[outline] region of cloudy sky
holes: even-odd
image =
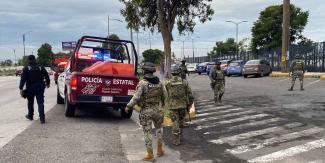
[[[0,0],[0,60],[9,59],[14,59],[13,52],[15,48],[17,58],[21,57],[23,53],[22,34],[29,31],[33,32],[26,34],[26,54],[36,54],[38,49],[42,43],[50,43],[53,47],[54,52],[61,51],[61,41],[76,41],[81,35],[107,36],[107,16],[109,15],[111,18],[123,20],[123,18],[120,14],[120,9],[124,6],[117,0],[19,0],[15,1],[11,0]],[[200,24],[196,26],[195,33],[190,37],[194,38],[195,46],[195,55],[200,56],[206,55],[207,51],[212,49],[215,41],[220,41],[235,36],[235,25],[224,22],[230,20],[236,21],[247,20],[248,22],[240,25],[239,32],[239,39],[252,37],[250,31],[254,21],[256,21],[261,11],[267,6],[275,4],[281,4],[283,0],[213,0],[212,7],[216,11],[212,21],[205,24]],[[325,41],[325,11],[325,5],[324,0],[290,0],[299,7],[310,12],[310,16],[308,24],[305,30],[304,35],[315,41]],[[116,33],[123,39],[129,39],[130,35],[126,27],[126,23],[112,20],[110,23],[110,33]],[[143,30],[139,35],[140,54],[144,50],[150,48],[149,32]],[[184,37],[178,36],[175,30],[175,36],[176,40],[173,43],[173,50],[179,58],[181,55],[182,41]],[[150,38],[153,48],[163,49],[163,47],[160,34],[154,34]],[[192,53],[192,39],[185,39],[184,46],[186,56]],[[136,41],[136,35],[134,35],[134,41]]]

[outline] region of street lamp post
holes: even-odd
[[[25,42],[26,34],[31,33],[33,31],[30,31],[23,33],[23,44],[24,54],[24,58],[25,56]]]
[[[123,21],[118,19],[111,19],[108,14],[108,20],[107,18],[108,24],[108,29],[107,27],[108,32],[107,30],[108,34],[108,38],[110,34],[110,20],[113,20],[118,21],[122,23],[123,23]]]
[[[192,40],[192,47],[193,59],[193,63],[195,63],[195,57],[194,44],[194,39],[193,37]],[[197,36],[198,37],[194,37],[197,38],[201,38]]]
[[[232,23],[236,25],[236,51],[237,59],[239,54],[237,53],[239,53],[238,46],[238,32],[239,24],[246,22],[249,22],[247,21],[242,21],[238,22],[232,21],[225,21],[231,23]]]

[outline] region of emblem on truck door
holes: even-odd
[[[94,94],[94,93],[97,89],[99,86],[99,85],[92,84],[88,84],[80,91],[84,94]]]

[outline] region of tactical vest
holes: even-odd
[[[154,84],[147,82],[147,86],[146,91],[144,94],[144,98],[143,96],[144,101],[143,103],[144,105],[150,103],[160,103],[161,101],[161,100],[163,93],[162,84],[159,82],[158,84]]]
[[[213,76],[211,77],[215,80],[224,80],[224,72],[223,74],[222,70],[216,70],[216,68],[213,75],[212,73]]]
[[[293,68],[294,71],[303,71],[303,67],[304,63],[302,61],[298,60],[299,61],[295,61],[295,64]]]
[[[27,77],[28,75],[27,80],[30,83],[39,83],[44,82],[44,78],[42,72],[42,67],[37,65],[33,66],[34,65],[31,65],[27,66],[27,74],[28,72]]]
[[[180,78],[179,78],[175,81],[170,83],[169,88],[169,97],[172,99],[184,99],[185,96],[186,98],[186,92],[185,87],[183,83],[183,80]]]

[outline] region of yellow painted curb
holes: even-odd
[[[319,77],[321,78],[319,79],[325,79],[325,75],[323,75]]]
[[[190,109],[190,118],[193,119],[194,119],[196,115],[196,111],[194,103],[193,104]],[[165,116],[164,119],[163,126],[171,126],[172,124],[172,120],[169,118]],[[185,119],[188,120],[189,120],[189,116],[187,112]]]
[[[289,73],[271,73],[271,75],[269,76],[274,77],[289,77]]]

